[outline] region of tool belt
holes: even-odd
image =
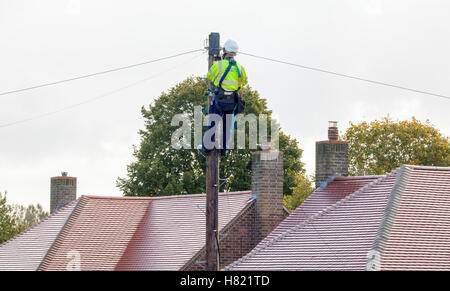
[[[236,99],[237,92],[235,91],[226,91],[222,88],[220,88],[215,91],[215,95],[220,103],[235,103]]]
[[[222,88],[218,88],[215,92],[215,98],[216,96],[218,102],[232,105],[230,104],[235,104],[234,114],[239,114],[244,112],[245,106],[246,104],[240,96],[238,91],[227,91]]]
[[[219,103],[231,104],[235,104],[233,113],[238,114],[244,112],[246,102],[243,101],[238,92],[241,86],[241,82],[242,78],[241,73],[235,61],[230,59],[229,65],[220,80],[218,88],[216,89],[214,93]],[[238,89],[235,91],[227,91],[222,88],[222,82],[226,77],[230,70],[233,65],[236,66],[238,73]]]

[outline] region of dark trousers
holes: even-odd
[[[218,102],[217,98],[213,98],[213,101],[209,109],[208,118],[210,118],[208,123],[209,123],[206,130],[208,130],[215,126],[215,120],[209,117],[210,114],[216,114],[220,116],[222,120],[222,143],[222,147],[221,152],[223,156],[227,153],[229,142],[233,129],[234,111],[236,107],[236,103],[224,103]],[[227,115],[233,114],[233,117],[229,125],[227,122]],[[215,133],[211,137],[211,142],[215,142]],[[205,149],[204,140],[202,143],[203,149]],[[211,148],[206,148],[206,150],[211,150]]]

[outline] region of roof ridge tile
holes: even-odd
[[[59,240],[61,239],[63,235],[67,233],[67,229],[68,227],[73,225],[74,221],[81,213],[81,211],[86,202],[89,198],[89,196],[82,195],[78,200],[77,204],[59,232],[57,236],[49,248],[38,267],[37,270],[45,270],[45,268],[51,256],[55,251],[54,246],[55,248],[58,244]]]
[[[386,175],[366,175],[364,176],[339,176],[335,178],[335,181],[339,181],[354,180],[363,180],[368,179],[379,178],[384,176]]]
[[[157,196],[112,196],[90,195],[82,195],[82,196],[94,199],[101,199],[122,200],[120,199],[127,200],[134,200],[132,199],[141,200],[152,200],[167,199],[184,198],[188,198],[201,196],[205,196],[207,194],[205,193],[200,193],[196,194],[181,194],[177,195]],[[246,194],[251,193],[251,189],[246,191],[224,192],[219,193],[219,195],[242,195]]]
[[[404,165],[400,167],[398,175],[390,193],[389,198],[384,211],[383,217],[379,226],[370,252],[367,259],[366,270],[371,271],[376,270],[380,270],[382,255],[384,251],[396,213],[401,200],[402,195],[408,181],[413,168],[408,165]]]
[[[435,170],[442,171],[442,170],[446,171],[450,171],[450,167],[437,166],[433,166],[415,165],[404,165],[405,167],[415,169],[431,170]]]

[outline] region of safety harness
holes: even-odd
[[[242,74],[235,60],[230,58],[226,58],[229,62],[229,64],[223,75],[222,75],[218,85],[214,92],[214,97],[212,101],[215,105],[220,114],[223,115],[222,109],[223,110],[222,106],[226,106],[230,105],[232,109],[232,117],[230,134],[234,131],[235,125],[235,115],[243,112],[245,107],[245,103],[239,95],[238,91],[240,90],[242,82]],[[226,91],[222,86],[222,84],[232,67],[232,66],[236,66],[238,74],[238,89],[234,91]],[[207,112],[206,107],[204,112]],[[220,102],[222,105],[221,107]]]
[[[242,82],[242,73],[239,68],[235,60],[231,58],[226,58],[229,62],[229,64],[221,78],[217,87],[214,92],[214,97],[212,101],[216,104],[216,108],[218,108],[220,112],[223,106],[219,106],[219,103],[226,104],[234,104],[233,113],[233,119],[235,114],[243,113],[245,107],[245,103],[239,95],[238,91],[240,90]],[[222,84],[232,67],[232,66],[236,66],[238,74],[238,89],[234,91],[226,91],[222,86]],[[204,114],[208,114],[207,107],[204,110]]]
[[[219,82],[219,88],[222,88],[222,83],[228,74],[231,69],[232,66],[235,66],[237,70],[238,74],[238,89],[235,91],[239,91],[241,87],[242,81],[242,76],[238,66],[235,60],[230,58],[225,59],[229,61],[229,64],[227,68],[221,78]]]

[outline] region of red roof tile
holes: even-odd
[[[82,196],[78,204],[69,220],[52,247],[40,267],[40,270],[65,270],[73,260],[72,253],[77,251],[80,255],[81,270],[113,270],[127,246],[136,229],[144,215],[150,203],[150,198],[121,198],[86,196]]]
[[[71,213],[76,206],[78,201],[73,202],[68,204],[26,231],[18,235],[1,245],[0,246],[0,271],[14,270],[29,271],[34,271],[36,270],[66,222]]]
[[[240,270],[450,270],[450,182],[450,168],[405,166],[385,176],[336,178],[324,188],[316,191],[249,254],[231,265],[227,269]],[[0,270],[65,270],[72,259],[69,254],[74,251],[80,253],[81,270],[178,270],[204,246],[205,219],[204,214],[205,194],[148,198],[132,197],[128,198],[85,196],[61,209],[39,224],[0,246]],[[219,194],[219,228],[221,229],[240,213],[251,200],[251,192]]]
[[[80,270],[177,270],[197,252],[204,246],[205,221],[204,208],[206,197],[205,193],[198,195],[183,195],[152,198],[142,198],[136,197],[130,198],[82,196],[71,217],[41,265],[40,270],[65,270],[73,258],[69,254],[76,250],[80,255]],[[219,228],[223,227],[237,215],[250,201],[251,193],[247,192],[223,193],[219,194]]]
[[[291,216],[283,221],[266,240],[262,241],[253,251],[227,268],[233,270],[365,270],[367,254],[370,250],[383,215],[387,201],[396,177],[396,171],[384,177],[373,177],[366,180],[360,178],[352,179],[344,178],[336,179],[324,189],[316,191],[306,203],[308,204],[298,208]],[[364,186],[357,191],[349,195],[350,191],[358,190],[359,183]],[[332,201],[339,201],[331,205]]]
[[[414,166],[404,166],[399,169],[367,185],[332,205],[310,216],[309,205],[297,209],[292,216],[281,223],[274,232],[246,256],[225,268],[233,270],[450,270],[450,168]],[[317,199],[315,195],[321,192],[317,191],[310,198]],[[343,182],[335,179],[336,184]],[[326,187],[323,192],[331,191]]]
[[[434,167],[411,167],[405,167],[405,172],[394,191],[390,204],[391,211],[387,215],[380,236],[381,238],[373,248],[380,251],[381,263],[380,270],[450,270],[450,168]]]
[[[158,199],[153,199],[146,216],[141,222],[136,233],[127,248],[116,268],[118,270],[178,270],[205,245],[205,212],[206,196],[202,195],[192,195],[170,196]],[[251,192],[237,192],[235,193],[220,193],[219,198],[219,230],[229,223],[247,204],[251,196]]]
[[[284,223],[281,224],[266,238],[270,240],[272,236],[275,236],[294,225],[300,224],[316,213],[334,204],[354,192],[372,182],[383,176],[356,176],[354,177],[339,177],[335,178],[324,188],[319,188],[315,191],[289,216],[285,219]]]

